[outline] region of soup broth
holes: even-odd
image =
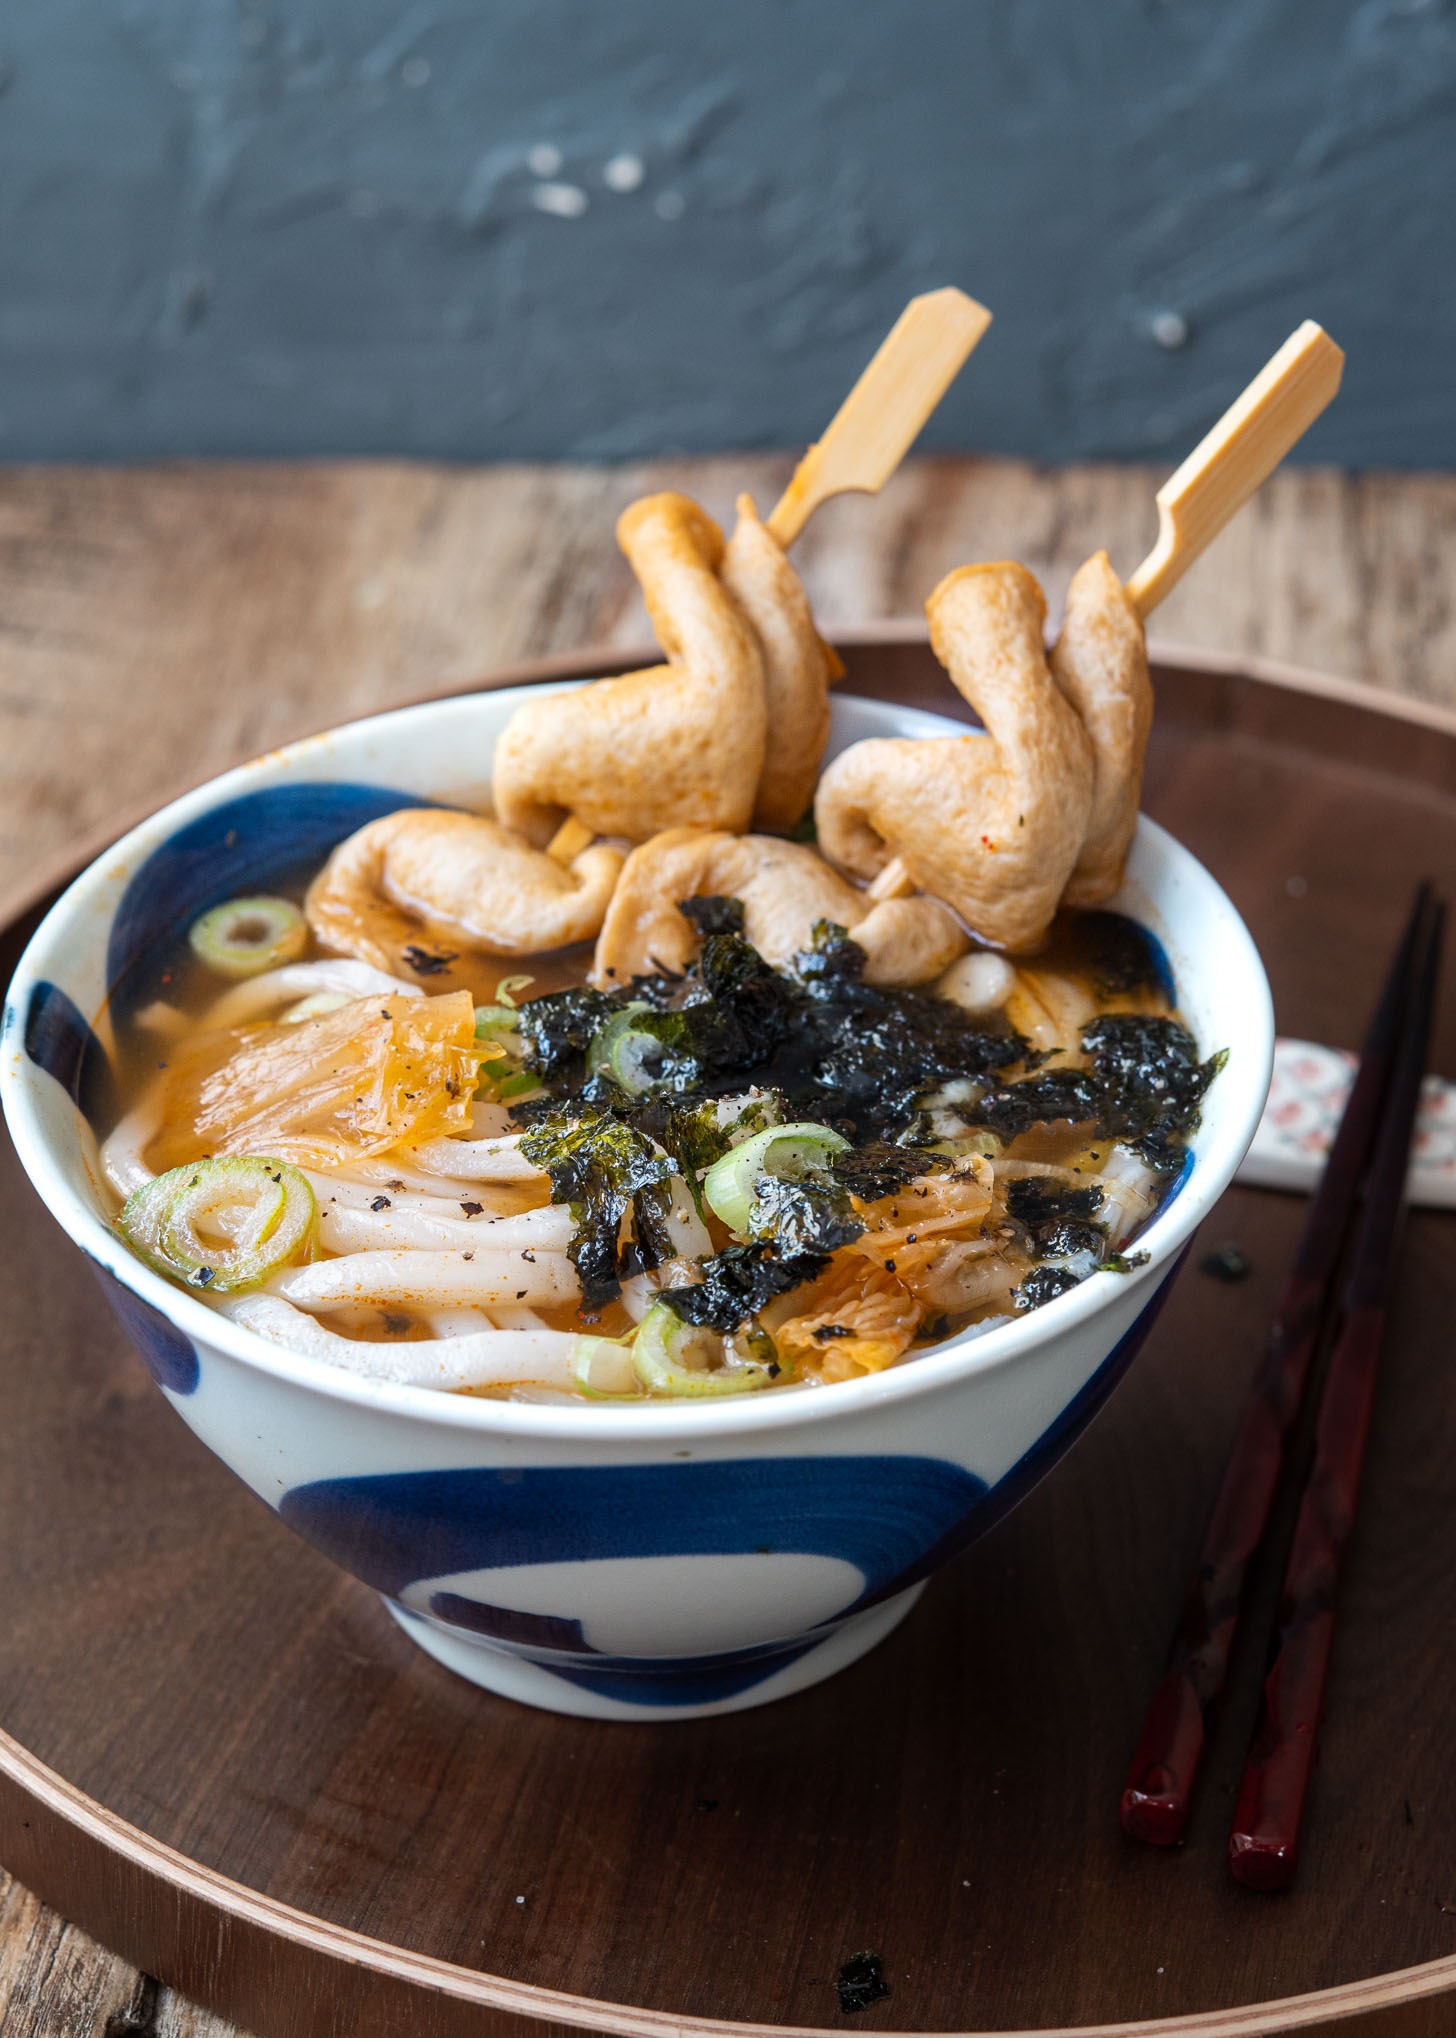
[[[326,955],[308,935],[280,967],[229,979],[207,949],[173,969],[132,1023],[120,1066],[126,1113],[102,1152],[122,1231],[148,1261],[275,1342],[361,1371],[495,1397],[626,1400],[824,1386],[884,1369],[950,1337],[1045,1304],[1097,1270],[1125,1270],[1137,1234],[1179,1179],[1200,1096],[1214,1072],[1177,1018],[1166,960],[1146,932],[1118,914],[1062,911],[1035,955],[1010,960],[976,948],[929,991],[869,986],[853,938],[821,924],[810,948],[774,969],[745,941],[734,900],[686,901],[701,950],[689,967],[594,990],[586,943],[517,965],[423,941],[410,955],[412,982]],[[288,1195],[310,1213],[293,1248],[280,1259]]]

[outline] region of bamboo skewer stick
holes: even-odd
[[[797,538],[815,509],[831,496],[845,492],[876,493],[892,475],[992,321],[989,310],[957,288],[948,287],[912,298],[855,384],[820,440],[810,446],[766,524],[785,549]]]
[[[547,846],[546,854],[560,865],[567,866],[597,839],[594,832],[573,815],[567,815]]]
[[[832,496],[846,492],[876,493],[889,479],[991,323],[992,313],[958,288],[946,287],[911,299],[838,410],[821,439],[809,447],[766,525],[785,549],[799,536],[815,509]],[[548,856],[566,866],[596,838],[573,816],[567,817],[547,847]]]
[[[1175,586],[1180,577],[1278,465],[1339,391],[1345,355],[1318,323],[1307,319],[1276,353],[1157,493],[1160,527],[1155,545],[1124,586],[1144,620]],[[892,856],[868,889],[876,901],[909,895],[916,887],[900,856]]]
[[[1144,619],[1163,600],[1191,564],[1278,465],[1339,391],[1345,355],[1319,324],[1307,319],[1289,338],[1156,494],[1161,529],[1154,547],[1126,583],[1127,591]]]

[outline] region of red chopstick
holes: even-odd
[[[1250,1559],[1268,1527],[1290,1431],[1303,1400],[1340,1253],[1381,1117],[1409,992],[1416,948],[1430,908],[1430,886],[1418,891],[1369,1028],[1357,1073],[1274,1320],[1265,1356],[1244,1408],[1161,1681],[1148,1710],[1122,1795],[1121,1823],[1130,1836],[1163,1846],[1183,1839],[1212,1712],[1224,1687]]]
[[[1445,910],[1440,904],[1429,914],[1415,967],[1414,990],[1392,1077],[1342,1300],[1341,1324],[1329,1363],[1316,1434],[1314,1462],[1305,1486],[1281,1594],[1273,1658],[1264,1687],[1263,1708],[1244,1770],[1227,1853],[1235,1879],[1261,1891],[1286,1888],[1294,1878],[1333,1637],[1338,1580],[1353,1521],[1393,1285],[1409,1158],[1429,1042]]]

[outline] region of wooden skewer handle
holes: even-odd
[[[1125,585],[1141,616],[1145,617],[1156,607],[1215,536],[1264,481],[1333,398],[1339,389],[1345,356],[1319,324],[1305,320],[1158,492],[1160,527],[1156,545]]]
[[[569,866],[596,838],[595,833],[574,816],[569,816],[562,823],[547,846],[546,853],[552,860],[563,866]]]
[[[846,491],[876,493],[895,470],[992,320],[990,311],[962,291],[949,287],[911,299],[818,442],[812,444],[766,523],[776,539],[786,549],[800,533],[811,514],[828,497]]]
[[[866,888],[867,896],[878,903],[912,894],[916,887],[902,859],[898,855],[891,858]]]

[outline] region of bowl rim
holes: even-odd
[[[372,1379],[280,1347],[222,1316],[138,1260],[74,1189],[40,1125],[30,1091],[33,1072],[17,1051],[0,1056],[0,1097],[13,1143],[28,1177],[53,1218],[87,1257],[189,1337],[283,1383],[367,1410],[452,1429],[569,1442],[699,1442],[863,1416],[1010,1366],[1083,1325],[1130,1293],[1143,1292],[1146,1305],[1210,1207],[1230,1184],[1257,1125],[1267,1091],[1275,1037],[1272,998],[1261,959],[1244,922],[1218,881],[1167,829],[1140,813],[1136,836],[1203,888],[1211,906],[1226,917],[1244,976],[1246,1042],[1234,1068],[1220,1076],[1215,1137],[1197,1156],[1185,1182],[1137,1239],[1147,1262],[1126,1274],[1098,1273],[1029,1314],[958,1335],[882,1372],[822,1389],[780,1390],[724,1402],[520,1403]],[[403,720],[416,722],[465,703],[570,691],[592,681],[579,671],[575,677],[556,671],[534,682],[463,689],[329,726],[217,773],[144,816],[94,856],[53,903],[28,941],[5,992],[5,1034],[16,1033],[20,1007],[50,953],[91,896],[166,835],[278,770],[289,770],[342,739],[369,741]],[[967,725],[929,710],[853,695],[929,732],[963,736]]]

